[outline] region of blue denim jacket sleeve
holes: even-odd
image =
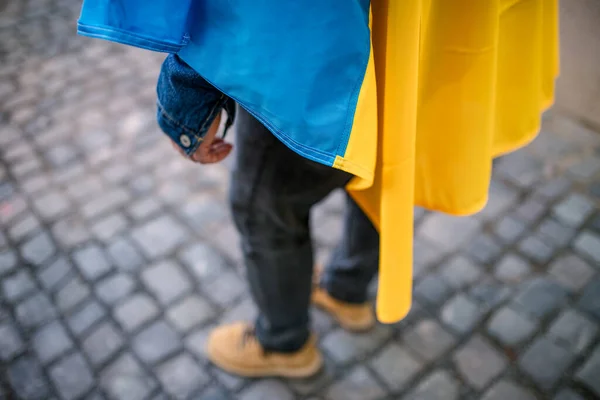
[[[157,122],[162,130],[189,155],[193,154],[200,144],[212,123],[220,112],[225,108],[228,118],[225,125],[225,132],[229,129],[235,116],[235,105],[234,101],[212,86],[195,71],[176,55],[171,54],[165,60],[162,66],[157,85]]]

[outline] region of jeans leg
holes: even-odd
[[[324,270],[321,280],[321,284],[334,298],[351,303],[363,303],[367,301],[368,286],[378,270],[379,256],[379,234],[369,219],[351,197],[347,194],[347,202],[345,214],[344,231],[343,237],[335,250],[329,263]]]
[[[313,268],[313,252],[309,228],[309,214],[311,207],[336,188],[343,187],[351,177],[348,173],[309,161],[290,150],[277,139],[259,122],[240,107],[237,119],[236,162],[232,176],[231,199],[234,221],[240,233],[250,289],[259,311],[256,323],[257,336],[262,345],[268,350],[285,352],[295,351],[302,347],[309,336],[309,309]]]

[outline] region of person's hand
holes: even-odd
[[[219,129],[221,118],[221,114],[219,113],[213,122],[200,145],[197,149],[191,156],[187,156],[185,153],[176,143],[172,142],[173,147],[183,156],[195,162],[203,164],[210,164],[220,162],[228,156],[232,150],[233,146],[220,138],[216,138]]]

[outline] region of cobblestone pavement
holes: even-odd
[[[327,360],[327,369],[315,379],[296,381],[238,379],[211,368],[201,352],[207,333],[216,323],[253,316],[226,200],[228,164],[199,168],[180,159],[159,132],[154,121],[155,80],[162,56],[74,35],[79,2],[71,0],[0,0],[0,368],[0,398],[7,399],[266,399],[357,400],[391,399],[576,400],[600,397],[600,135],[552,112],[545,117],[543,134],[530,147],[497,161],[490,202],[483,212],[470,218],[457,218],[416,210],[415,304],[408,318],[395,326],[380,326],[371,334],[348,334],[316,310],[313,317]],[[313,214],[320,260],[325,259],[340,231],[341,195],[336,192]]]

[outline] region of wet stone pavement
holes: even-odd
[[[475,217],[457,218],[416,210],[414,308],[405,320],[394,326],[379,326],[372,334],[345,333],[322,313],[313,310],[314,325],[327,360],[327,368],[313,380],[241,380],[210,367],[201,351],[208,331],[220,322],[252,318],[254,311],[244,280],[237,235],[231,224],[226,198],[229,164],[199,168],[181,159],[160,134],[154,121],[155,82],[162,55],[75,36],[75,23],[80,2],[69,0],[0,0],[0,399],[188,399],[364,400],[387,399],[578,400],[600,398],[600,135],[553,111],[545,115],[543,133],[533,144],[496,162],[489,206]],[[335,193],[313,212],[318,259],[324,261],[340,233],[341,193]]]

